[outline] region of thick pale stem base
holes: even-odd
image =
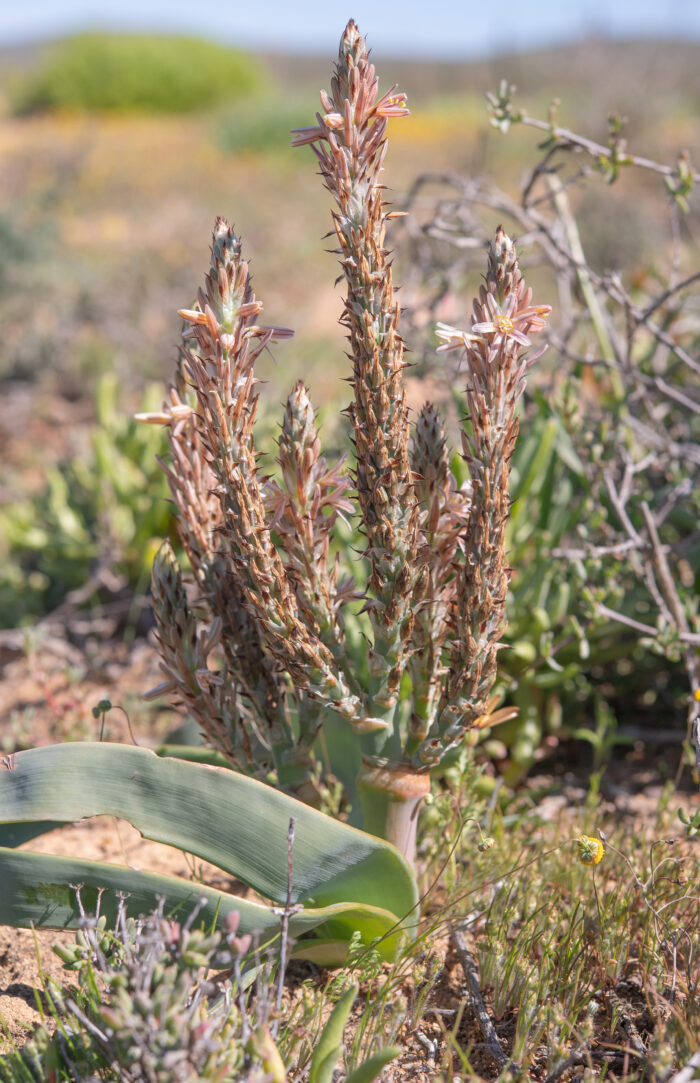
[[[401,852],[412,867],[415,863],[416,833],[418,814],[421,803],[430,790],[430,776],[428,772],[418,772],[403,765],[378,766],[364,761],[358,776],[358,788],[362,804],[363,816],[363,829],[392,843]]]

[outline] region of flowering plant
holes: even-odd
[[[516,407],[535,357],[529,336],[542,328],[550,306],[533,306],[520,272],[514,244],[499,227],[488,253],[487,273],[468,331],[440,325],[441,350],[461,350],[467,367],[469,417],[462,442],[471,480],[460,488],[452,474],[443,421],[429,402],[412,425],[401,380],[406,366],[385,232],[394,212],[386,210],[381,179],[388,121],[407,116],[406,96],[393,88],[382,96],[363,38],[351,20],[343,35],[330,93],[322,92],[315,125],[295,132],[294,145],[311,145],[334,203],[333,220],[346,296],[341,321],[347,329],[354,396],[349,408],[356,457],[351,470],[323,459],[313,410],[304,384],[298,381],[287,400],[278,447],[281,479],[264,479],[258,470],[253,428],[257,405],[254,363],[262,349],[292,332],[258,322],[263,306],[254,294],[238,237],[221,218],[215,226],[210,272],[194,306],[179,313],[186,320],[178,374],[162,412],[143,419],[169,426],[171,456],[166,471],[197,593],[193,604],[173,550],[164,545],[154,565],[153,595],[165,680],[153,694],[168,694],[188,706],[207,738],[235,768],[265,778],[307,800],[315,800],[318,740],[340,722],[342,732],[327,760],[351,791],[353,822],[393,842],[412,860],[418,805],[430,788],[430,770],[477,725],[492,724],[512,712],[490,712],[509,576],[505,550],[509,470],[518,429]],[[336,520],[357,510],[369,573],[366,584],[341,574],[340,558],[331,555]],[[362,636],[351,637],[347,616],[361,599]]]
[[[214,924],[236,911],[243,935],[277,936],[280,904],[298,954],[323,963],[343,961],[355,933],[391,958],[401,929],[415,929],[418,891],[413,869],[418,806],[429,791],[431,770],[472,730],[513,716],[492,701],[509,578],[505,544],[510,466],[518,430],[516,408],[534,359],[529,336],[541,329],[550,307],[531,305],[512,242],[499,227],[488,251],[487,273],[467,331],[440,325],[441,351],[461,351],[466,365],[468,415],[462,442],[470,479],[459,487],[452,472],[443,422],[427,402],[412,425],[402,384],[405,359],[385,235],[392,213],[385,209],[381,177],[388,121],[406,116],[406,98],[393,90],[382,96],[363,40],[352,21],[343,34],[336,71],[315,126],[296,132],[295,144],[311,146],[336,205],[333,218],[346,294],[342,320],[348,332],[354,396],[349,408],[355,452],[351,467],[325,461],[307,389],[297,381],[287,401],[278,445],[280,476],[262,477],[253,433],[257,404],[255,362],[262,349],[292,333],[263,323],[239,239],[223,219],[216,220],[209,273],[194,305],[179,312],[185,322],[178,373],[162,410],[141,419],[167,426],[171,456],[165,467],[189,570],[186,577],[169,543],[161,547],[153,568],[153,602],[165,681],[153,692],[184,704],[233,771],[159,758],[143,748],[81,743],[31,749],[7,760],[0,775],[0,844],[6,890],[0,901],[0,919],[11,924],[76,925],[85,906],[115,921],[121,892],[135,913],[165,896],[173,913],[187,905],[193,890],[187,881],[93,862],[16,850],[17,846],[65,822],[105,813],[126,818],[145,835],[210,861],[278,906],[266,906],[211,888],[202,889],[202,918]],[[366,583],[346,573],[333,538],[337,520],[356,512],[365,542]],[[348,825],[312,809],[329,790],[329,775],[344,781],[352,807]],[[285,847],[286,826],[297,823],[294,849]]]

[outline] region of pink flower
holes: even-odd
[[[530,306],[520,309],[516,308],[516,297],[513,293],[507,297],[501,308],[493,294],[489,293],[486,298],[486,306],[492,320],[474,323],[471,328],[472,336],[494,335],[493,344],[498,345],[511,338],[524,348],[533,345],[527,335],[532,332],[538,331],[545,327],[546,318],[551,312],[551,306]]]
[[[393,93],[397,90],[395,85],[377,101],[372,110],[374,114],[380,117],[393,118],[401,117],[410,115],[410,111],[407,107],[407,96],[404,92]]]
[[[445,341],[437,349],[438,353],[446,352],[457,349],[467,348],[470,342],[475,342],[480,340],[480,336],[475,334],[460,330],[444,323],[439,322],[436,327],[436,335]]]
[[[436,335],[444,341],[437,352],[444,352],[468,347],[470,343],[484,340],[485,336],[492,336],[491,345],[497,347],[511,339],[526,349],[532,346],[528,334],[539,331],[546,326],[546,317],[551,313],[551,305],[529,306],[518,309],[516,297],[513,293],[507,297],[503,305],[499,305],[493,294],[489,293],[482,308],[492,319],[473,323],[469,331],[463,331],[443,323],[437,323]]]

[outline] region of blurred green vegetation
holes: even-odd
[[[56,45],[42,65],[14,86],[14,106],[19,113],[49,110],[122,111],[177,113],[205,109],[228,99],[245,99],[264,90],[267,82],[263,68],[258,60],[230,48],[198,39],[174,36],[85,33],[67,39]]]
[[[307,95],[292,94],[281,99],[277,96],[244,102],[223,114],[217,128],[217,140],[222,149],[230,153],[251,152],[277,155],[288,151],[290,156],[294,153],[291,147],[291,131],[313,123],[313,110]]]
[[[9,214],[3,213],[0,216],[0,285],[5,287],[17,263],[22,263],[31,256],[31,247],[27,238],[21,235]]]
[[[70,591],[84,588],[98,568],[103,567],[134,591],[147,590],[154,553],[163,538],[171,533],[172,519],[166,480],[155,458],[165,450],[165,433],[160,427],[138,423],[128,416],[120,405],[115,378],[111,373],[100,380],[96,400],[98,426],[91,436],[88,454],[67,459],[48,469],[44,488],[28,498],[8,504],[0,510],[0,628],[14,627],[40,618],[58,606]],[[147,411],[161,408],[162,388],[152,384],[144,396],[142,408]],[[100,590],[99,577],[95,579],[94,597]],[[82,604],[91,602],[90,593]]]

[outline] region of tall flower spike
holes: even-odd
[[[313,624],[307,622],[270,533],[256,462],[252,428],[257,405],[253,364],[261,349],[271,341],[290,334],[283,329],[259,326],[255,321],[263,309],[250,287],[247,264],[241,258],[240,242],[222,219],[217,222],[212,253],[212,268],[196,309],[180,312],[191,325],[197,348],[186,353],[185,376],[196,394],[198,427],[216,480],[222,511],[222,541],[230,567],[234,569],[245,610],[259,626],[265,647],[280,669],[286,671],[298,688],[339,713],[361,730],[382,727],[382,721],[366,717],[358,697],[352,694]],[[272,733],[283,759],[289,750],[289,728],[282,725]],[[307,734],[310,742],[316,733]]]
[[[238,276],[232,274],[233,263],[227,250],[233,243],[223,222],[218,220],[212,253],[212,266],[197,300],[198,309],[185,311],[186,322],[175,387],[171,387],[161,414],[140,415],[140,419],[169,426],[170,463],[162,463],[176,508],[178,532],[203,597],[213,617],[222,623],[221,643],[226,654],[227,680],[255,715],[258,728],[272,744],[293,745],[295,738],[286,716],[284,683],[278,667],[265,647],[256,617],[245,610],[238,578],[222,550],[222,504],[216,493],[216,478],[211,465],[211,453],[204,440],[193,404],[197,402],[186,373],[197,363],[207,365],[215,350],[211,328],[218,326],[216,313],[231,319],[234,309],[252,300],[247,274],[240,268]],[[241,355],[245,363],[235,382],[235,395],[252,397],[254,383],[250,378],[251,352]],[[242,413],[245,418],[254,413],[254,399]],[[202,322],[202,315],[209,312],[208,322]],[[224,743],[220,744],[224,755],[228,754]],[[227,739],[235,744],[234,733]],[[221,718],[214,726],[223,726]],[[261,339],[269,329],[262,329]]]
[[[279,443],[279,460],[282,470],[282,486],[272,479],[266,487],[264,497],[271,516],[270,526],[279,536],[284,549],[286,569],[302,610],[306,613],[307,620],[315,624],[322,640],[341,663],[345,661],[344,638],[340,608],[355,590],[338,584],[338,564],[329,567],[329,539],[338,515],[355,511],[346,494],[352,483],[343,472],[344,458],[330,469],[320,453],[321,447],[312,406],[304,382],[298,381],[287,401]]]
[[[408,749],[409,755],[427,735],[434,720],[445,670],[441,660],[457,592],[457,582],[454,572],[455,557],[462,544],[470,507],[469,485],[460,489],[450,469],[447,443],[440,415],[432,403],[426,403],[417,420],[410,450],[419,515],[420,546],[417,557],[420,573],[414,592],[415,625],[412,642],[413,650],[410,662],[410,670],[413,688],[413,711]]]
[[[207,508],[213,500],[218,505],[215,544],[205,560],[194,560],[183,536],[184,543],[213,613],[222,620],[223,630],[222,640],[231,677],[236,681],[242,694],[256,707],[259,728],[274,748],[293,747],[295,739],[286,711],[284,679],[280,667],[266,643],[261,624],[252,608],[246,606],[242,580],[227,550],[224,509],[215,462],[217,458],[216,441],[203,422],[208,412],[196,411],[186,425],[171,430],[173,469],[169,477],[179,513],[179,528],[197,517],[198,508],[192,504],[195,491],[203,504],[202,485],[206,484]],[[267,343],[291,336],[292,332],[283,328],[258,326],[255,321],[264,308],[253,293],[247,263],[242,259],[240,241],[222,218],[218,218],[214,230],[210,268],[194,309],[179,311],[185,322],[178,371],[179,394],[197,403],[196,374],[204,375],[212,388],[219,380],[218,393],[230,406],[231,455],[237,456],[237,449],[253,448],[253,425],[257,408],[254,362]],[[187,481],[188,460],[193,461],[195,451],[206,464],[197,471],[196,485],[185,485],[184,497],[175,493],[175,486]]]
[[[508,488],[511,462],[518,430],[516,406],[525,388],[526,372],[543,351],[526,354],[531,334],[542,329],[551,306],[531,306],[531,292],[522,279],[513,243],[500,226],[490,247],[487,277],[476,302],[469,331],[438,325],[438,335],[443,341],[440,351],[463,349],[468,371],[467,402],[471,432],[463,435],[464,454],[472,480],[472,506],[464,538],[465,561],[458,575],[448,672],[436,722],[416,753],[418,762],[426,764],[438,761],[485,713],[496,676],[497,654],[505,627],[505,606],[510,570],[506,560],[505,533],[510,507]]]
[[[405,96],[392,90],[380,98],[375,74],[364,41],[352,20],[343,34],[330,94],[321,92],[322,113],[317,114],[317,126],[295,132],[294,146],[310,144],[318,160],[325,184],[336,202],[333,218],[347,294],[342,322],[348,330],[353,371],[354,401],[349,408],[357,454],[356,484],[371,571],[368,603],[374,641],[369,660],[372,677],[371,703],[376,712],[392,718],[414,623],[411,609],[417,538],[417,514],[408,454],[409,428],[402,378],[404,345],[398,330],[399,310],[393,291],[391,270],[385,245],[385,226],[390,215],[385,212],[380,181],[388,119],[408,115]]]

